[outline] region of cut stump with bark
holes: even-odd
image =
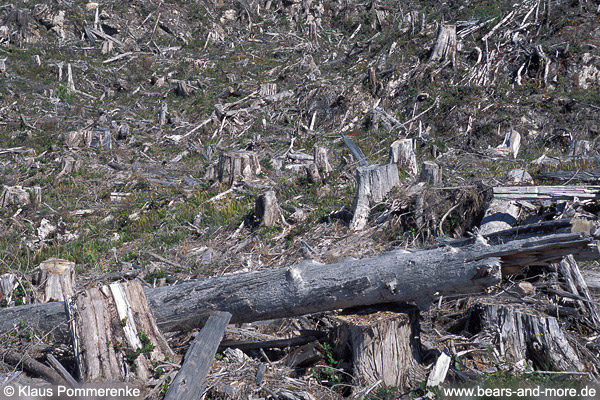
[[[142,286],[138,281],[131,281],[126,283],[114,283],[110,285],[90,289],[66,301],[67,314],[70,321],[70,332],[80,379],[86,382],[120,382],[138,379],[144,381],[150,378],[151,362],[160,362],[174,354],[159,330],[150,312]]]
[[[41,263],[36,278],[34,282],[37,286],[37,297],[39,302],[44,303],[56,301],[62,301],[75,295],[75,263],[70,261],[54,258],[50,258]]]
[[[357,175],[358,191],[354,201],[354,215],[350,225],[351,229],[356,230],[363,230],[367,222],[371,204],[381,202],[390,191],[394,187],[400,184],[397,165],[392,163],[390,164],[374,165],[357,167]]]
[[[399,171],[404,171],[410,176],[416,176],[418,172],[418,167],[416,157],[413,146],[413,139],[401,139],[391,143],[389,155],[389,163],[394,163],[398,165]]]
[[[419,336],[418,311],[415,307],[405,307],[403,311],[398,307],[385,307],[380,311],[369,310],[354,314],[340,316],[336,318],[339,324],[335,330],[334,337],[335,351],[340,358],[352,360],[353,372],[356,383],[369,385],[381,380],[384,386],[397,387],[402,390],[412,387],[415,382],[423,381],[425,375],[421,362],[421,345]]]
[[[217,178],[219,182],[231,185],[232,184],[239,181],[248,181],[256,178],[260,174],[261,169],[257,155],[251,152],[230,152],[222,154],[220,156],[217,168]]]

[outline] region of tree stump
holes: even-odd
[[[144,381],[150,377],[151,361],[162,362],[166,356],[172,357],[173,353],[159,330],[150,312],[142,286],[138,281],[131,281],[123,284],[117,283],[106,286],[89,289],[82,294],[71,298],[65,302],[70,323],[70,330],[79,376],[84,382],[104,382],[129,381],[134,378]]]
[[[583,371],[584,367],[575,351],[561,329],[556,318],[548,316],[532,314],[520,309],[518,305],[496,304],[480,301],[470,309],[467,329],[472,333],[479,334],[481,339],[498,348],[500,355],[510,362],[517,362],[524,359],[532,362],[536,369],[560,371]]]
[[[306,166],[306,168],[307,178],[309,182],[316,185],[320,185],[322,183],[322,179],[319,173],[319,169],[315,163],[311,163]]]
[[[516,159],[520,148],[521,138],[520,133],[513,129],[512,129],[506,133],[503,141],[500,145],[495,148],[488,149],[487,152],[490,156],[497,157],[511,157]]]
[[[18,279],[16,275],[11,273],[8,273],[0,275],[0,306],[5,307],[12,306],[12,296],[14,291],[18,285]]]
[[[441,168],[437,163],[427,161],[422,164],[420,176],[419,180],[422,182],[425,182],[431,185],[436,186],[440,185],[442,180],[442,172]]]
[[[34,282],[37,286],[37,298],[39,302],[44,303],[55,301],[63,301],[67,298],[74,296],[75,278],[75,263],[65,260],[54,258],[50,258],[40,264],[38,273]]]
[[[90,129],[85,129],[80,131],[73,131],[65,133],[64,136],[65,145],[69,148],[90,147],[92,142],[93,137],[93,133]]]
[[[586,140],[572,140],[569,145],[568,150],[568,154],[571,156],[588,156],[594,149],[594,142]]]
[[[416,176],[418,171],[416,156],[413,147],[413,139],[401,139],[392,143],[389,154],[389,163],[394,163],[398,165],[398,169],[402,170],[411,176]]]
[[[277,92],[277,84],[275,83],[262,83],[259,88],[259,96],[261,97],[265,97],[275,95]]]
[[[354,215],[350,225],[351,229],[356,230],[362,230],[365,226],[367,222],[371,204],[381,202],[393,187],[400,184],[397,166],[396,164],[383,164],[381,165],[362,166],[357,168],[357,175],[358,191],[354,201]]]
[[[83,165],[82,161],[77,159],[70,155],[68,155],[63,158],[62,163],[62,169],[58,176],[62,176],[68,174],[70,174],[76,172],[81,169]]]
[[[430,62],[443,62],[450,61],[454,67],[455,63],[457,43],[456,30],[456,25],[450,25],[440,24],[438,28],[437,35],[432,49],[430,55]]]
[[[162,102],[160,105],[159,113],[158,117],[159,121],[159,126],[163,126],[167,123],[168,111],[168,106],[166,102]]]
[[[263,194],[258,197],[255,204],[255,214],[260,223],[261,226],[272,226],[276,224],[281,217],[279,206],[275,193],[272,189]]]
[[[414,307],[406,308],[395,307],[375,312],[371,310],[364,311],[356,314],[341,316],[337,318],[339,322],[334,334],[334,350],[339,358],[352,360],[353,374],[357,384],[369,385],[381,380],[384,386],[397,387],[402,390],[410,389],[415,383],[423,380],[425,375],[421,365],[421,347],[418,320],[418,310]]]
[[[329,163],[327,149],[323,147],[315,146],[313,150],[314,162],[318,168],[322,170],[326,175],[332,171],[332,167]]]
[[[219,182],[231,185],[236,182],[241,181],[246,181],[254,179],[260,174],[261,170],[257,155],[251,152],[228,152],[230,153],[225,153],[220,156],[217,168],[217,178]]]
[[[30,193],[26,189],[21,186],[4,186],[4,190],[0,196],[0,208],[5,208],[13,205],[22,206],[31,204]]]

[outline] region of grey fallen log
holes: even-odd
[[[242,273],[185,282],[178,285],[146,289],[149,305],[161,330],[166,331],[191,330],[202,326],[207,317],[215,311],[226,311],[232,314],[232,324],[278,318],[283,318],[358,306],[404,301],[425,304],[436,296],[481,291],[500,282],[500,263],[503,273],[516,273],[524,265],[542,265],[558,261],[570,253],[579,261],[600,259],[599,243],[585,233],[570,233],[544,236],[512,241],[502,244],[486,246],[475,244],[458,248],[444,247],[420,251],[395,250],[371,258],[346,260],[333,264],[323,264],[307,261],[289,267]],[[38,331],[52,331],[59,338],[64,329],[56,327],[66,320],[62,302],[21,306],[0,310],[0,332],[7,331],[22,323]]]
[[[600,183],[600,173],[596,172],[584,171],[555,171],[553,172],[542,173],[535,176],[538,179],[548,180],[567,181],[580,181],[586,183],[596,184]]]
[[[594,186],[588,185],[586,186],[530,186],[508,187],[493,187],[493,193],[495,198],[509,200],[526,200],[530,201],[537,200],[572,200],[576,197],[580,200],[593,200],[600,199],[600,186]]]
[[[209,371],[224,332],[231,318],[231,314],[226,312],[220,312],[210,316],[202,329],[196,337],[187,352],[181,369],[170,386],[164,398],[166,400],[192,400],[199,399],[202,395],[204,381]]]

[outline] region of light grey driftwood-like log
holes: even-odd
[[[365,166],[358,167],[356,175],[357,177],[358,189],[353,208],[354,212],[353,218],[350,224],[350,228],[354,230],[360,230],[364,228],[367,222],[371,204],[381,202],[392,188],[400,184],[397,166],[395,163],[388,164]]]
[[[488,340],[490,344],[497,347],[501,355],[511,362],[517,362],[524,359],[532,361],[535,368],[543,370],[566,371],[583,371],[584,367],[560,327],[556,318],[547,316],[535,315],[520,309],[515,305],[503,305],[479,302],[471,308],[469,322],[479,325],[477,331],[485,333],[479,337]]]
[[[398,165],[398,169],[405,172],[411,176],[416,176],[418,172],[418,167],[415,153],[413,147],[413,139],[401,139],[394,141],[390,147],[389,159],[388,163],[394,163]]]
[[[514,201],[507,201],[494,198],[488,207],[480,224],[479,233],[482,235],[487,235],[492,233],[509,229],[516,225],[521,207]]]
[[[70,261],[55,258],[51,258],[46,260],[39,265],[39,270],[35,280],[37,287],[37,300],[43,303],[54,301],[64,301],[65,298],[72,297],[75,293],[75,263]]]
[[[451,357],[444,352],[441,352],[431,372],[428,377],[426,387],[436,387],[443,383],[446,377],[451,361]]]
[[[164,398],[166,400],[195,400],[201,398],[204,387],[204,381],[210,369],[223,334],[231,318],[231,314],[226,312],[219,312],[210,316],[202,329],[196,337],[187,352],[181,369],[170,386]]]
[[[493,187],[493,193],[495,198],[509,200],[526,200],[530,201],[537,200],[572,200],[576,197],[580,200],[595,200],[600,199],[600,186],[522,186],[518,187]]]
[[[525,265],[546,265],[572,253],[578,261],[600,259],[600,252],[596,241],[582,233],[572,233],[529,238],[496,245],[484,246],[475,244],[457,248],[445,247],[413,252],[397,250],[369,258],[324,265],[313,261],[306,261],[289,267],[242,273],[185,282],[177,285],[147,289],[148,303],[161,330],[168,331],[188,330],[200,327],[213,311],[226,311],[232,314],[232,323],[236,323],[288,317],[365,305],[405,301],[425,304],[439,295],[476,292],[500,282],[500,263],[503,272],[516,273]],[[48,303],[39,305],[0,309],[0,333],[20,326],[21,321],[27,326],[43,332],[53,331],[57,338],[65,331],[59,327],[66,319],[61,303]]]
[[[575,182],[578,181],[586,183],[595,184],[600,183],[600,172],[580,171],[555,171],[553,172],[549,172],[536,175],[536,179],[550,180]]]

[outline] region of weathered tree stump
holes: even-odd
[[[338,317],[339,325],[335,331],[334,350],[341,359],[352,359],[353,373],[356,383],[369,385],[381,380],[383,385],[397,387],[403,390],[410,388],[414,383],[424,380],[424,372],[421,365],[421,346],[419,334],[418,311],[415,307],[407,307],[402,311],[399,307],[378,312],[368,311]]]
[[[77,159],[70,155],[68,155],[63,158],[62,163],[62,169],[58,176],[62,176],[68,174],[70,174],[76,172],[82,168],[83,164],[82,160]]]
[[[430,62],[444,62],[448,61],[455,65],[456,51],[457,46],[456,27],[455,25],[450,25],[440,24],[438,28],[437,35],[432,49],[430,55]]]
[[[146,380],[150,377],[151,361],[161,362],[167,356],[171,357],[173,353],[158,328],[150,312],[142,286],[138,281],[131,281],[123,284],[119,283],[90,289],[81,294],[66,301],[67,314],[70,321],[70,330],[79,375],[82,380],[88,382],[103,382],[128,381],[132,379]]]
[[[570,142],[568,149],[568,154],[571,156],[588,156],[594,149],[594,142],[586,140],[574,140]]]
[[[279,221],[281,217],[281,213],[275,192],[273,190],[269,190],[263,194],[258,197],[255,204],[255,215],[260,222],[260,226],[273,226]]]
[[[185,82],[181,81],[180,82],[179,81],[175,90],[176,95],[180,96],[181,97],[187,97],[192,94],[192,91]]]
[[[275,95],[277,92],[277,84],[275,83],[262,83],[259,88],[259,96],[264,97]]]
[[[422,164],[421,171],[419,179],[421,182],[425,182],[431,185],[436,186],[440,185],[442,181],[442,172],[441,168],[437,163],[427,161]]]
[[[402,170],[411,176],[416,176],[418,171],[416,156],[413,147],[413,139],[401,139],[392,143],[389,154],[389,162],[397,164],[399,170]]]
[[[0,303],[4,306],[12,306],[12,296],[14,291],[18,285],[18,280],[16,275],[11,273],[8,273],[0,275]]]
[[[524,359],[532,362],[536,369],[560,371],[583,371],[584,367],[575,351],[561,329],[556,318],[548,316],[536,315],[520,309],[518,305],[496,304],[480,301],[471,308],[468,320],[468,328],[470,332],[480,334],[480,340],[487,340],[489,344],[497,347],[501,356],[505,357],[508,362],[517,362]]]
[[[65,145],[69,148],[90,147],[93,139],[93,134],[92,130],[86,129],[78,131],[71,131],[64,134],[64,139]]]
[[[158,113],[159,126],[163,126],[166,125],[167,121],[168,113],[168,106],[166,102],[162,102],[160,105],[159,114]]]
[[[21,186],[4,186],[4,190],[0,196],[0,208],[8,207],[13,205],[22,206],[31,204],[30,192]]]
[[[257,155],[251,152],[228,152],[230,153],[225,153],[220,156],[217,168],[217,178],[219,182],[228,184],[230,185],[238,181],[246,181],[254,179],[260,174],[261,170]]]
[[[400,184],[397,166],[396,164],[383,164],[381,165],[362,166],[357,168],[357,175],[358,191],[354,201],[354,215],[350,225],[351,229],[356,230],[362,230],[365,226],[367,222],[371,204],[381,202],[393,187]]]
[[[327,149],[323,147],[315,146],[313,150],[314,162],[318,168],[322,170],[326,174],[330,173],[333,170],[329,162],[328,156]]]
[[[63,301],[67,298],[72,297],[75,293],[75,263],[70,261],[55,258],[51,258],[46,260],[39,265],[39,270],[34,283],[37,287],[37,298],[39,302],[44,303],[55,301]]]
[[[487,150],[487,154],[494,157],[511,157],[516,159],[520,148],[521,138],[520,133],[513,129],[512,129],[506,133],[503,141],[500,145],[495,148],[491,148]]]

